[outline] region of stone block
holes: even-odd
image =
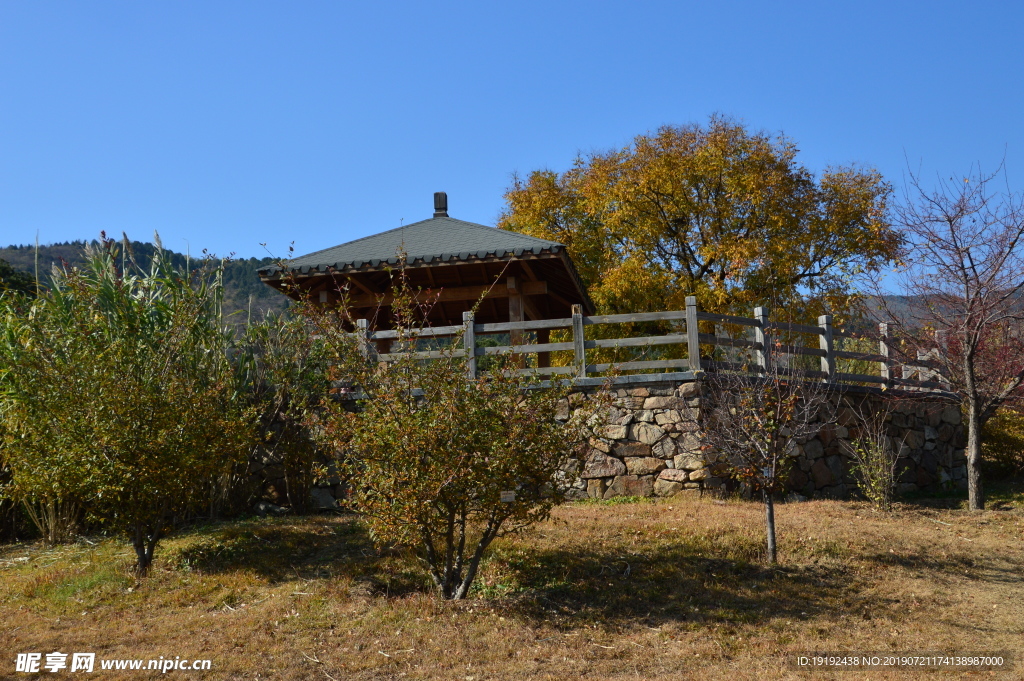
[[[923,447],[925,440],[924,433],[919,430],[913,429],[911,430],[907,430],[904,435],[903,440],[909,449],[919,449]]]
[[[935,479],[922,465],[916,469],[916,483],[919,488],[924,489],[932,485]]]
[[[587,480],[587,494],[590,498],[599,499],[603,498],[607,488],[607,480],[603,478],[593,479]]]
[[[806,473],[798,468],[794,468],[790,472],[788,480],[788,488],[796,490],[804,488],[808,482],[809,479]]]
[[[662,479],[657,479],[654,484],[654,488],[653,488],[655,496],[663,497],[667,497],[675,495],[683,490],[683,483],[669,481]]]
[[[640,397],[647,398],[650,394],[648,388],[644,387],[640,387],[636,388],[628,389],[628,394],[633,397]]]
[[[916,466],[912,461],[906,460],[902,460],[897,463],[897,465],[895,473],[897,481],[907,483],[916,483]]]
[[[691,398],[700,394],[701,391],[699,382],[690,382],[682,384],[677,388],[676,393],[679,397],[686,398]]]
[[[655,423],[661,427],[665,428],[667,426],[674,426],[678,421],[678,412],[672,411],[667,411],[665,412],[660,412],[655,414]]]
[[[810,472],[812,480],[816,489],[820,489],[833,483],[833,477],[830,469],[823,459],[818,459],[812,463]]]
[[[696,453],[702,451],[703,442],[699,436],[691,432],[687,432],[680,435],[676,440],[677,451],[681,453]]]
[[[623,439],[627,437],[628,431],[628,427],[624,425],[606,425],[597,429],[597,434],[602,437],[611,440]]]
[[[665,436],[665,431],[652,423],[640,421],[632,425],[630,434],[631,438],[648,445],[652,445],[657,442]]]
[[[633,475],[648,475],[656,473],[666,468],[664,461],[658,458],[652,457],[631,457],[624,460],[628,474]]]
[[[701,468],[690,472],[688,476],[690,481],[701,481],[706,480],[712,477],[709,468]]]
[[[853,409],[847,408],[838,409],[837,418],[838,424],[846,427],[855,426],[858,422],[858,418],[856,413]]]
[[[943,422],[952,425],[958,425],[961,423],[962,417],[960,409],[958,405],[946,405],[942,411],[941,418]]]
[[[642,409],[635,412],[635,420],[639,422],[653,423],[655,419],[654,416],[654,412],[651,410]]]
[[[616,456],[621,458],[651,456],[651,446],[640,442],[624,441],[617,441],[613,447],[613,451]]]
[[[648,397],[644,403],[644,409],[653,410],[659,409],[670,410],[685,408],[685,401],[681,398],[670,396],[664,397]]]
[[[832,475],[834,480],[838,481],[842,479],[843,475],[842,463],[840,457],[837,455],[833,455],[827,457],[824,459]]]
[[[665,438],[652,445],[652,452],[653,456],[663,459],[672,459],[677,453],[676,441],[670,438]]]
[[[605,493],[604,498],[606,499],[618,496],[653,496],[654,475],[639,476],[631,475],[615,476]]]
[[[589,458],[581,475],[582,478],[586,479],[610,477],[618,475],[622,475],[626,473],[626,466],[621,460],[595,451]]]
[[[690,453],[678,454],[674,459],[674,468],[680,470],[697,470],[705,467],[706,463],[702,456]]]
[[[815,439],[811,439],[803,445],[804,455],[808,459],[812,460],[820,458],[824,455],[824,447],[820,440]]]
[[[658,475],[658,479],[674,482],[685,482],[689,480],[687,471],[678,469],[664,469]]]
[[[839,485],[834,485],[825,487],[819,490],[818,494],[821,498],[830,499],[842,499],[845,495],[845,489]]]

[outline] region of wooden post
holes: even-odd
[[[474,313],[471,311],[463,311],[463,322],[465,326],[465,330],[463,336],[463,347],[467,354],[466,360],[467,376],[468,380],[475,380],[477,377],[477,366],[475,340],[475,328]]]
[[[754,317],[758,323],[754,328],[755,342],[760,344],[761,348],[755,350],[755,360],[760,368],[762,374],[767,375],[770,371],[769,365],[771,361],[772,355],[770,343],[770,335],[767,331],[767,326],[769,322],[769,311],[767,307],[754,307]]]
[[[880,375],[884,380],[882,386],[887,389],[891,387],[890,381],[891,377],[889,361],[890,351],[888,341],[888,323],[879,323],[879,354],[885,358],[879,363]]]
[[[517,285],[517,280],[513,275],[507,278],[507,283],[509,311],[509,321],[515,323],[524,321],[524,314],[523,297]],[[524,335],[522,330],[512,330],[510,333],[510,345],[522,345],[523,341]],[[525,367],[525,355],[516,353],[513,357],[513,363],[521,369]]]
[[[923,364],[916,366],[918,374],[918,380],[925,381],[932,381],[935,375],[935,372]],[[926,352],[921,350],[917,350],[917,360],[921,362],[928,362],[931,358],[932,352],[930,351]],[[922,386],[921,390],[925,390]]]
[[[575,359],[576,371],[578,378],[586,378],[587,370],[585,351],[585,347],[584,328],[582,310],[581,305],[575,304],[572,307],[572,320],[573,340]]]
[[[537,340],[538,344],[546,344],[550,342],[550,329],[539,329],[537,332]],[[538,367],[550,367],[550,352],[538,352]]]
[[[367,319],[359,319],[355,322],[357,341],[360,353],[366,360],[371,361],[374,359],[374,349],[370,342],[370,333]]]
[[[818,317],[818,326],[823,328],[819,336],[819,348],[826,351],[826,355],[821,358],[821,371],[827,374],[825,381],[830,382],[834,381],[835,371],[835,363],[832,319],[832,315],[823,315]]]
[[[944,350],[946,346],[946,330],[939,329],[935,331],[936,347],[933,351],[933,359],[943,370],[945,366],[944,359]],[[935,371],[933,375],[935,379],[942,385],[944,389],[948,391],[951,387],[943,372],[939,371]]]
[[[696,297],[692,296],[685,297],[686,309],[686,327],[688,351],[688,359],[690,370],[696,372],[701,370],[699,343],[699,332],[697,318],[697,308]]]

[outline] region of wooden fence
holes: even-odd
[[[877,335],[849,334],[833,326],[831,314],[818,317],[817,326],[771,321],[766,308],[756,307],[752,318],[701,312],[694,297],[687,297],[685,310],[661,312],[584,316],[576,305],[570,318],[501,323],[475,324],[471,312],[464,313],[464,325],[424,328],[405,332],[405,338],[460,338],[461,349],[396,352],[378,352],[375,348],[400,338],[397,330],[370,331],[367,320],[357,320],[357,332],[365,341],[366,352],[382,363],[405,357],[426,360],[448,356],[465,358],[468,378],[477,378],[482,357],[509,355],[519,358],[521,373],[572,377],[580,385],[625,384],[672,380],[694,380],[704,371],[743,371],[761,375],[766,372],[828,382],[917,390],[943,390],[948,388],[939,375],[933,352],[918,356],[915,363],[906,363],[892,357],[887,325],[881,324]],[[662,346],[686,347],[685,357],[592,363],[588,361],[588,350],[607,348],[653,349]],[[674,330],[660,335],[586,339],[586,327],[645,322],[668,322]],[[546,336],[552,330],[568,330],[569,341],[524,343],[526,333],[541,332]],[[837,370],[839,360],[850,360],[878,368],[876,373],[852,373]],[[511,344],[477,348],[477,337],[488,334],[509,334]],[[844,350],[842,339],[856,339],[858,344],[878,342],[878,352]],[[551,352],[571,353],[571,361],[564,366],[548,366]],[[793,359],[802,356],[819,358],[820,369],[810,369]],[[722,348],[734,348],[733,354],[745,352],[744,361],[732,361]],[[535,366],[526,368],[526,357],[536,355]],[[716,330],[712,333],[700,333],[701,323]],[[798,342],[814,335],[817,343]],[[724,335],[723,327],[735,330],[732,335]]]

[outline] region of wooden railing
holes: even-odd
[[[570,318],[500,323],[476,324],[470,311],[465,313],[463,325],[425,328],[402,332],[405,338],[459,338],[461,348],[404,352],[377,352],[376,347],[399,338],[398,331],[370,331],[366,320],[357,321],[357,334],[364,339],[365,351],[378,361],[387,362],[405,358],[428,360],[446,356],[465,358],[468,378],[478,377],[481,357],[514,355],[518,360],[523,374],[564,375],[584,384],[605,382],[626,383],[696,379],[702,371],[728,370],[763,374],[770,371],[781,375],[846,384],[861,384],[917,390],[942,390],[948,387],[937,372],[936,351],[918,355],[916,362],[909,364],[892,358],[887,324],[880,324],[878,335],[850,334],[834,327],[831,315],[819,316],[816,326],[770,321],[767,308],[757,307],[750,318],[698,311],[695,297],[686,297],[686,310],[642,313],[584,316],[576,305]],[[587,350],[626,348],[652,349],[662,346],[686,346],[685,357],[590,363]],[[670,332],[657,335],[586,339],[586,326],[664,322],[676,327]],[[480,334],[508,334],[512,337],[543,330],[566,330],[567,341],[476,347]],[[877,367],[878,374],[839,371],[840,360],[850,360]],[[842,349],[844,338],[878,343],[878,353]],[[551,352],[571,353],[571,360],[563,366],[543,366]],[[722,347],[747,351],[741,360],[719,357]],[[798,366],[800,356],[819,358],[819,369]],[[815,335],[817,348],[793,340]],[[700,333],[701,322],[715,329],[715,333]],[[741,332],[725,336],[720,330],[729,326]],[[528,368],[525,357],[537,356]]]

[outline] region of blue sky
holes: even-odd
[[[390,3],[298,2],[78,2],[0,0],[0,244],[93,238],[102,230],[146,241],[158,229],[167,247],[247,257],[286,253],[291,240],[301,254],[431,216],[433,191],[448,191],[451,216],[493,225],[513,171],[568,168],[576,154],[624,146],[635,135],[669,124],[703,121],[716,112],[742,120],[751,128],[784,133],[800,146],[799,161],[815,172],[831,164],[854,163],[877,167],[900,189],[909,162],[927,178],[965,174],[974,163],[993,170],[1005,156],[1012,189],[1024,190],[1024,51],[1018,47],[1024,9],[1015,3],[642,2]]]

